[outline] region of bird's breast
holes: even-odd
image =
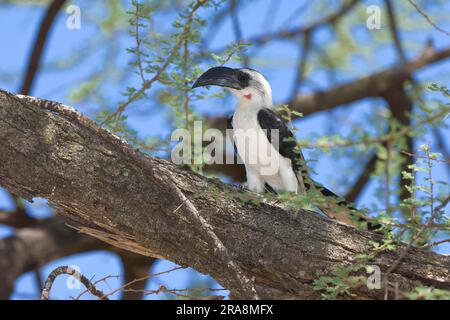
[[[280,162],[283,161],[282,157],[269,141],[266,134],[259,125],[256,112],[236,112],[233,118],[233,139],[239,156],[247,167],[263,176],[270,176],[277,175],[280,169]]]

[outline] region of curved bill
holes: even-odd
[[[231,88],[236,89],[243,89],[239,82],[238,77],[236,70],[228,67],[213,67],[201,75],[196,81],[191,88],[195,88],[204,86],[213,85]]]

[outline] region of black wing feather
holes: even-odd
[[[233,129],[232,122],[233,124],[232,120],[233,122],[233,115],[229,115],[227,118],[227,129]]]
[[[265,130],[268,140],[271,142],[281,155],[291,160],[294,172],[298,173],[300,169],[302,176],[309,176],[305,160],[300,150],[296,151],[296,147],[297,145],[292,132],[285,123],[275,112],[267,108],[262,108],[258,113],[258,122],[262,129]],[[308,180],[326,197],[332,198],[336,199],[338,205],[349,208],[351,210],[357,210],[349,204],[342,198],[330,190],[320,184],[309,178],[310,179],[303,180],[306,190],[311,187]],[[279,130],[279,141],[271,141],[271,130],[275,129]],[[380,224],[374,224],[368,221],[367,226],[369,230],[375,230],[380,228]],[[360,217],[359,222],[367,221],[364,217]],[[279,142],[279,146],[275,145]]]
[[[258,122],[262,129],[265,130],[268,139],[274,146],[282,156],[287,158],[291,160],[294,171],[298,172],[300,161],[302,158],[300,153],[296,151],[296,142],[294,136],[292,132],[282,120],[278,115],[271,110],[267,108],[262,108],[258,113]],[[272,141],[271,130],[278,130],[279,137],[279,141]]]
[[[231,116],[228,116],[227,121],[227,129],[233,130],[233,115],[229,115]],[[236,145],[233,141],[234,152],[235,162],[237,159],[237,154],[238,154]],[[237,163],[236,161],[235,163]]]
[[[301,151],[295,149],[297,145],[294,136],[292,132],[281,118],[273,111],[267,108],[262,108],[258,113],[258,121],[261,128],[265,130],[268,139],[274,146],[276,148],[278,147],[279,152],[282,156],[291,160],[293,169],[297,174],[300,170],[303,176],[309,176],[308,171],[306,167],[306,163]],[[317,189],[325,196],[330,196],[339,199],[338,195],[321,185],[311,179],[304,179],[304,184],[306,189],[310,188],[308,180],[312,182]],[[271,131],[276,129],[279,129],[279,146],[276,145],[278,141],[271,141]]]

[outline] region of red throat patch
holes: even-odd
[[[250,93],[245,95],[244,94],[244,98],[249,99],[247,100],[251,100],[252,96],[252,94]]]

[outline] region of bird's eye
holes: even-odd
[[[243,73],[239,74],[238,78],[239,82],[244,83],[248,81],[249,80],[249,76],[247,74]]]

